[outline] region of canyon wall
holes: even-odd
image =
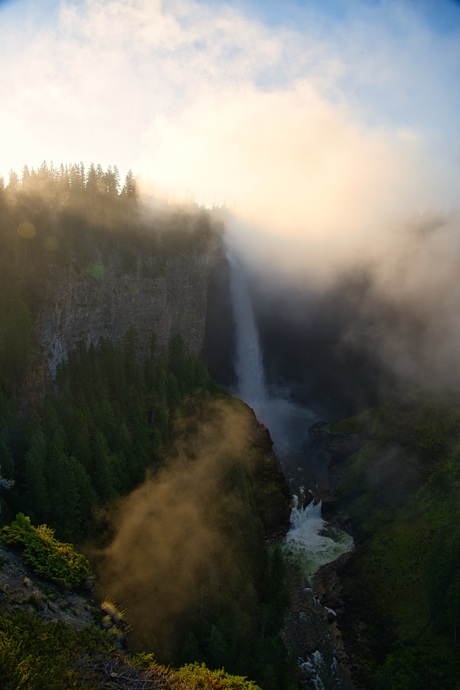
[[[158,349],[165,348],[173,335],[181,334],[188,354],[201,357],[205,356],[206,322],[209,288],[223,261],[222,241],[219,233],[211,233],[199,247],[178,247],[174,252],[159,252],[154,246],[150,252],[145,247],[131,260],[128,269],[118,252],[105,256],[101,247],[95,247],[91,262],[83,268],[72,265],[50,265],[46,285],[35,322],[37,355],[29,376],[29,387],[34,388],[41,379],[54,377],[58,365],[78,342],[97,343],[100,338],[106,337],[116,342],[121,340],[130,328],[135,327],[138,335],[140,356],[147,352],[153,335]]]

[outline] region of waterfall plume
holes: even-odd
[[[231,239],[227,238],[227,258],[230,270],[229,278],[236,342],[234,366],[237,382],[232,393],[251,406],[257,417],[269,430],[278,456],[286,458],[296,452],[301,446],[309,425],[315,421],[313,414],[308,410],[293,403],[290,399],[289,392],[267,382],[263,354],[248,281],[246,267],[231,245]]]
[[[228,251],[227,256],[230,267],[230,290],[232,299],[236,329],[236,355],[234,366],[237,377],[237,387],[236,394],[255,410],[256,414],[263,416],[267,400],[267,394],[261,347],[246,277],[240,261],[233,252]]]

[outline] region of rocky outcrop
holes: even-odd
[[[88,592],[69,591],[50,582],[33,572],[25,562],[21,554],[17,551],[12,550],[0,543],[0,599],[4,610],[20,610],[30,614],[37,614],[46,621],[60,621],[70,625],[79,630],[102,619],[102,615]]]
[[[299,689],[320,688],[339,688],[343,690],[355,690],[350,672],[348,658],[337,622],[337,612],[330,606],[325,605],[316,590],[316,581],[313,586],[307,585],[303,576],[297,569],[290,567],[289,572],[291,598],[289,610],[285,622],[283,637],[288,647],[297,655],[300,673]]]

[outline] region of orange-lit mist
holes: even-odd
[[[163,659],[170,655],[185,616],[199,606],[200,590],[211,579],[225,587],[238,557],[227,528],[224,535],[221,517],[231,503],[234,516],[239,509],[234,497],[222,491],[222,481],[233,462],[241,462],[249,470],[251,466],[251,432],[255,419],[239,401],[226,400],[200,406],[194,415],[178,423],[175,453],[158,474],[147,477],[146,482],[120,502],[109,518],[114,532],[113,542],[101,553],[97,554],[98,592],[101,598],[109,596],[127,609],[127,620],[133,628],[129,643],[134,649],[153,650]]]

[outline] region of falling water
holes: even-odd
[[[234,365],[238,381],[237,389],[233,392],[253,408],[258,419],[267,426],[271,434],[276,450],[281,458],[289,451],[293,451],[292,445],[293,441],[289,428],[293,420],[299,425],[299,419],[304,436],[311,421],[308,411],[301,410],[284,397],[271,395],[266,384],[262,353],[252,304],[245,272],[240,261],[230,248],[227,252],[230,269],[230,288],[233,306],[236,332],[236,356]],[[291,528],[286,537],[286,548],[289,553],[302,561],[302,567],[307,577],[311,576],[322,565],[333,560],[352,547],[352,539],[347,534],[328,525],[321,517],[321,503],[310,503],[304,508],[295,495],[291,515]]]
[[[236,354],[234,364],[237,381],[236,389],[232,392],[252,407],[258,419],[269,429],[276,451],[280,458],[285,457],[301,446],[309,425],[313,423],[314,418],[311,412],[296,405],[284,395],[269,390],[265,377],[262,351],[246,276],[242,263],[232,251],[228,248],[227,257],[230,268],[230,289],[236,330]]]
[[[230,288],[236,325],[236,357],[234,365],[238,381],[238,396],[254,409],[257,415],[263,418],[266,410],[267,398],[262,356],[257,329],[245,274],[239,261],[233,253],[228,252],[228,259],[230,266]]]

